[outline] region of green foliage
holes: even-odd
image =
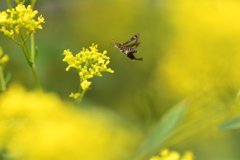
[[[218,129],[223,130],[231,130],[240,128],[240,116],[236,116],[238,117],[235,117],[231,119],[230,119],[218,126]]]
[[[136,154],[137,155],[135,159],[138,160],[150,158],[153,154],[158,152],[159,148],[163,147],[163,144],[172,136],[174,132],[185,116],[189,106],[189,102],[185,101],[171,108],[171,110],[166,113],[165,114],[157,123],[146,136],[144,140],[137,151]]]

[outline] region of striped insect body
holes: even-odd
[[[140,43],[139,41],[138,43],[138,40],[140,36],[139,32],[138,34],[135,35],[130,39],[124,43],[123,44],[119,43],[116,43],[113,39],[112,42],[113,40],[113,45],[117,48],[122,52],[127,55],[127,57],[133,60],[141,60],[142,62],[143,58],[136,58],[134,55],[134,53],[138,53],[138,51],[136,50],[138,47]],[[136,42],[133,42],[134,41]],[[131,43],[132,42],[134,43]]]

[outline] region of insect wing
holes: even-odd
[[[139,33],[135,35],[130,39],[124,43],[122,44],[125,45],[135,40],[137,41],[134,43],[134,44],[138,42],[138,37],[139,39],[140,35]]]

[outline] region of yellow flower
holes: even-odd
[[[176,34],[172,38],[171,42],[168,46],[166,56],[159,66],[159,71],[167,77],[167,82],[170,86],[169,87],[182,97],[187,95],[198,94],[214,93],[221,91],[221,90],[227,94],[228,90],[224,91],[227,88],[234,89],[239,88],[240,76],[239,72],[240,68],[240,45],[239,47],[240,40],[235,37],[240,37],[240,22],[235,20],[240,16],[239,1],[220,1],[216,3],[216,6],[212,5],[207,1],[194,1],[189,0],[184,2],[176,0],[176,4],[172,6],[171,10],[178,10],[173,15],[171,20]],[[185,19],[191,20],[186,23]],[[221,92],[219,96],[223,96]]]
[[[107,56],[106,55],[107,51],[103,51],[103,53],[99,53],[97,47],[97,45],[92,44],[92,46],[88,47],[91,49],[90,50],[83,48],[82,51],[77,54],[75,55],[77,56],[73,56],[69,49],[68,50],[64,50],[63,55],[65,55],[63,61],[68,63],[68,67],[66,68],[67,72],[72,66],[72,68],[76,68],[78,71],[79,72],[86,73],[80,77],[82,81],[89,79],[90,76],[91,78],[95,75],[100,76],[102,76],[101,72],[108,72],[112,73],[115,72],[111,69],[106,67],[110,63],[109,59],[111,59]],[[91,70],[93,71],[95,72],[91,72]]]
[[[81,160],[120,160],[125,159],[131,155],[139,137],[138,131],[123,127],[123,125],[116,121],[112,114],[108,117],[109,113],[104,113],[93,110],[89,112],[83,110],[78,112],[74,107],[61,101],[59,97],[52,93],[44,94],[37,92],[29,92],[18,85],[14,85],[6,92],[0,95],[0,150],[4,150],[10,155],[16,155],[15,159],[24,160],[45,160],[49,159],[53,160],[76,159]]]
[[[78,99],[81,95],[78,93],[72,93],[68,96],[73,98],[75,99]]]
[[[9,60],[9,56],[8,55],[4,55],[3,52],[2,48],[0,46],[0,66],[4,66],[8,61]]]
[[[165,150],[162,150],[158,156],[154,156],[149,159],[152,160],[193,160],[193,156],[191,152],[186,152],[182,157],[182,159],[179,153],[174,151],[170,151],[167,149],[163,149]]]
[[[83,90],[87,90],[91,84],[93,82],[90,82],[86,80],[84,80],[81,84],[81,86]]]
[[[9,57],[8,55],[3,55],[5,56],[1,57],[0,62],[0,64],[5,64],[7,61],[8,63]]]
[[[12,37],[14,33],[19,34],[22,27],[27,29],[27,34],[29,34],[33,32],[35,32],[36,29],[42,29],[41,23],[45,23],[43,18],[41,14],[37,19],[37,20],[34,19],[38,13],[38,11],[37,10],[33,11],[31,5],[28,5],[27,7],[22,4],[19,4],[15,7],[17,8],[7,9],[6,11],[0,12],[0,25],[2,25],[2,27],[0,31],[4,32],[4,34],[11,38],[13,38]]]
[[[7,20],[8,14],[4,11],[0,13],[0,25],[1,25]]]
[[[83,48],[79,53],[74,56],[70,50],[64,50],[63,55],[66,55],[63,59],[63,61],[68,63],[68,65],[65,71],[69,71],[70,68],[74,68],[77,70],[80,80],[80,85],[82,90],[85,91],[88,89],[91,84],[92,83],[87,80],[94,77],[95,76],[102,76],[101,72],[107,72],[114,73],[114,71],[106,66],[110,63],[110,58],[106,55],[107,51],[103,51],[103,53],[99,53],[97,47],[98,46],[93,44],[87,49]],[[75,96],[71,96],[72,98],[77,97]]]

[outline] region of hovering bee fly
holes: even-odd
[[[136,50],[138,47],[140,43],[139,41],[138,43],[138,37],[139,39],[140,35],[139,33],[135,35],[130,39],[124,43],[123,44],[117,43],[113,40],[111,41],[115,42],[112,44],[122,52],[128,56],[126,57],[128,57],[133,60],[141,60],[142,62],[143,58],[137,58],[132,54],[137,53],[139,52]],[[131,44],[129,44],[133,41],[135,40],[135,42]]]

